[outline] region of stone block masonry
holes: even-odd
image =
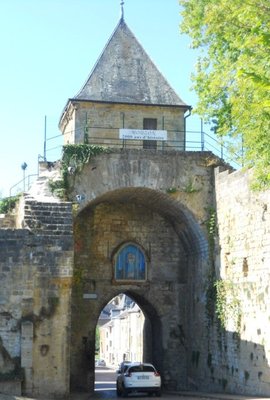
[[[231,174],[227,171],[221,173],[217,168],[216,175],[216,201],[217,207],[216,268],[219,278],[223,280],[223,286],[227,297],[224,305],[225,321],[225,330],[220,338],[220,346],[216,340],[212,342],[213,350],[211,354],[215,354],[212,365],[215,371],[212,376],[216,381],[221,380],[228,390],[258,395],[270,395],[270,342],[269,338],[270,310],[269,282],[270,278],[270,191],[258,192],[252,191],[251,186],[253,176],[251,171],[238,171]]]
[[[39,396],[42,393],[63,395],[69,391],[68,351],[70,315],[70,298],[73,258],[72,213],[71,203],[43,203],[27,199],[24,204],[24,217],[21,224],[28,229],[0,229],[0,270],[1,282],[0,305],[0,357],[2,361],[0,377],[0,392],[6,390],[8,376],[18,380],[22,378],[21,370],[25,371],[21,393]]]
[[[228,173],[223,164],[209,153],[151,152],[147,153],[133,150],[99,155],[91,160],[78,175],[70,176],[70,199],[75,201],[76,195],[82,194],[84,199],[78,206],[78,213],[72,217],[72,204],[49,198],[23,198],[15,227],[0,229],[0,380],[20,382],[23,370],[22,393],[33,397],[68,396],[72,381],[87,390],[94,385],[94,354],[96,321],[104,305],[119,293],[126,293],[133,297],[145,314],[150,339],[145,341],[145,358],[154,360],[161,368],[165,385],[169,388],[224,392],[270,396],[269,292],[270,234],[269,192],[256,193],[250,190],[251,171]],[[147,261],[147,280],[142,282],[117,282],[114,273],[114,262],[117,252],[126,243],[136,243],[143,251]],[[218,281],[223,294],[219,299],[214,295],[212,278]],[[209,238],[209,219],[212,214],[216,217],[212,221],[212,244]],[[215,313],[218,308],[222,318],[223,328]],[[223,169],[213,170],[219,163]],[[0,383],[0,391],[5,390]]]
[[[28,199],[26,199],[24,205],[24,225],[28,227],[33,233],[42,233],[42,235],[70,235],[72,231],[72,212],[71,203],[65,202],[44,202]]]

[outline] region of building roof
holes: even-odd
[[[175,105],[190,108],[181,99],[172,88],[154,64],[125,22],[122,17],[84,85],[77,95],[71,100],[92,101],[155,105]]]

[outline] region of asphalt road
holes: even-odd
[[[70,394],[66,400],[77,400],[112,399],[117,399],[116,390],[116,383],[115,385],[117,375],[114,369],[98,367],[95,374],[95,390],[94,394],[84,393],[74,393]],[[221,394],[205,393],[194,393],[187,392],[183,393],[162,393],[161,400],[266,400],[270,398],[263,398],[248,396],[241,396]],[[0,393],[0,400],[36,400],[31,398],[19,396],[5,395]],[[146,395],[139,395],[135,394],[133,395],[129,395],[129,399],[139,400],[142,399],[146,400],[148,396]],[[50,400],[48,399],[42,399],[45,400]]]
[[[95,373],[95,393],[94,398],[101,399],[117,399],[116,390],[116,379],[117,375],[115,370],[107,368],[97,367]],[[187,400],[187,398],[182,396],[174,395],[163,394],[161,398],[165,400],[170,399],[178,400],[183,399]],[[128,396],[131,399],[144,399],[148,398],[147,393],[146,395],[142,394],[133,394]],[[193,400],[190,396],[188,400]],[[198,400],[198,397],[195,399]]]
[[[114,369],[107,368],[101,367],[97,367],[95,373],[95,392],[94,396],[88,397],[84,399],[80,397],[72,399],[70,400],[79,400],[102,399],[117,399],[116,390],[116,379],[117,375]],[[266,400],[266,398],[261,398],[249,396],[240,396],[221,394],[184,393],[162,393],[161,400]],[[136,394],[128,395],[128,398],[137,400],[149,398],[147,395]]]
[[[117,375],[115,370],[107,368],[100,367],[96,367],[95,374],[95,397],[98,398],[117,398],[116,391],[116,379]]]

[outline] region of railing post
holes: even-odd
[[[203,120],[201,117],[201,151],[204,151],[204,139],[203,124]]]

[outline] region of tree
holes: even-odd
[[[221,136],[227,136],[233,138],[235,143],[243,145],[245,166],[254,166],[257,186],[262,189],[270,187],[270,4],[268,0],[180,0],[182,18],[181,31],[188,34],[191,38],[191,47],[201,50],[195,73],[192,77],[194,88],[198,95],[197,113],[209,122],[216,120],[216,133]]]

